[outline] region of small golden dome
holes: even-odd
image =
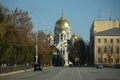
[[[72,35],[72,39],[77,39],[78,38],[76,34],[75,33]]]
[[[52,39],[53,38],[52,34],[49,33],[47,36],[48,38]]]

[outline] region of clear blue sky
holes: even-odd
[[[17,7],[22,10],[31,12],[33,13],[29,15],[32,17],[32,21],[34,25],[34,27],[33,31],[42,30],[44,30],[47,34],[50,31],[53,35],[54,33],[54,27],[57,20],[60,19],[62,11],[64,12],[64,16],[69,22],[71,26],[71,30],[73,34],[75,32],[78,36],[82,37],[85,41],[90,39],[89,38],[90,28],[93,22],[93,20],[108,20],[109,18],[108,14],[110,10],[111,11],[112,19],[119,18],[120,20],[120,0],[0,0],[0,3],[5,7],[7,7],[12,10],[16,8]]]

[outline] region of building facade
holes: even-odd
[[[55,58],[53,61],[53,65],[54,65],[58,64],[56,65],[61,66],[61,62],[63,64],[61,60],[62,58],[64,61],[64,66],[68,66],[69,65],[69,61],[68,54],[69,54],[68,49],[69,46],[74,43],[75,39],[77,39],[77,35],[74,33],[75,34],[71,35],[71,28],[70,24],[65,18],[62,13],[62,17],[58,20],[57,21],[55,24],[54,31],[54,37],[53,35],[49,33],[48,36],[48,41],[52,47],[53,45],[54,47],[54,53],[53,54]]]
[[[112,66],[116,64],[120,64],[120,22],[119,20],[105,21],[95,20],[93,23],[93,24],[90,31],[90,46],[91,50],[90,48],[91,52],[90,50],[93,60],[93,64],[97,65],[98,64],[103,64],[105,66]]]

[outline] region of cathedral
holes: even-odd
[[[64,16],[62,12],[62,15],[60,19],[56,21],[54,29],[54,37],[50,32],[47,37],[48,37],[48,41],[52,47],[53,46],[54,46],[54,50],[53,54],[54,58],[53,56],[54,60],[53,58],[52,63],[54,66],[59,66],[64,65],[62,66],[67,66],[72,63],[70,62],[68,57],[69,55],[68,47],[72,45],[75,41],[77,39],[77,35],[74,33],[75,34],[71,35],[71,28],[70,24]]]

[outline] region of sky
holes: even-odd
[[[114,19],[119,18],[120,20],[120,0],[0,0],[0,5],[1,3],[4,7],[8,7],[10,10],[14,10],[16,7],[24,11],[28,11],[29,12],[29,16],[31,17],[33,25],[34,25],[33,31],[36,32],[39,30],[42,30],[46,32],[47,33],[51,32],[50,33],[54,34],[54,29],[56,21],[60,19],[62,15],[62,11],[64,13],[64,17],[69,21],[71,28],[71,33],[76,33],[79,37],[83,38],[83,40],[87,41],[87,40],[89,41],[90,26],[91,27],[94,20],[109,20],[109,12],[111,12],[111,16],[112,20],[116,20]]]

